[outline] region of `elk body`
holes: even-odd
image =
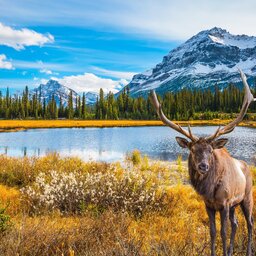
[[[221,225],[221,234],[224,256],[233,254],[233,248],[235,236],[238,224],[235,215],[235,208],[240,205],[247,223],[248,233],[247,256],[252,256],[252,241],[253,221],[252,212],[253,208],[252,185],[252,179],[249,168],[245,162],[232,158],[228,152],[224,147],[228,140],[224,138],[216,139],[220,136],[231,132],[244,117],[250,104],[254,99],[251,93],[244,74],[240,69],[241,76],[245,89],[245,94],[243,104],[240,112],[236,119],[222,128],[219,127],[213,135],[205,138],[199,138],[192,133],[189,126],[187,131],[180,126],[167,119],[162,110],[154,90],[152,93],[152,101],[161,120],[168,126],[187,137],[189,140],[180,137],[176,137],[178,144],[182,147],[190,150],[188,161],[188,167],[191,183],[197,193],[201,195],[204,200],[210,223],[211,251],[211,255],[215,256],[216,229],[215,216],[217,211],[220,211]],[[229,250],[227,250],[226,237],[228,218],[231,223],[231,233]]]

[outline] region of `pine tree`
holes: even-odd
[[[73,93],[71,89],[70,91],[68,101],[68,119],[73,119],[74,115],[73,102]]]
[[[83,93],[82,100],[82,119],[86,119],[86,102],[85,93]]]

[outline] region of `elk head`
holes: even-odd
[[[239,70],[245,90],[245,93],[242,107],[240,112],[236,118],[230,123],[223,127],[219,127],[214,134],[204,138],[198,138],[197,136],[193,135],[190,126],[188,126],[188,131],[184,129],[179,125],[171,121],[165,116],[163,112],[160,104],[154,91],[151,92],[152,102],[156,110],[159,117],[162,121],[166,125],[180,133],[189,139],[189,142],[186,138],[176,137],[178,144],[183,148],[187,148],[190,150],[190,154],[189,159],[195,170],[196,170],[201,174],[206,174],[210,170],[210,166],[213,160],[213,153],[215,149],[219,149],[225,146],[228,140],[224,138],[218,139],[217,138],[225,134],[232,132],[234,129],[243,119],[251,102],[255,100],[251,92],[244,73],[240,70]]]
[[[207,174],[210,169],[210,167],[213,162],[213,153],[215,149],[219,149],[224,147],[228,140],[229,139],[223,138],[212,141],[208,141],[207,139],[203,138],[199,138],[197,141],[193,142],[189,142],[189,141],[185,139],[180,137],[176,137],[176,139],[179,145],[183,148],[188,148],[190,151],[190,155],[189,160],[190,160],[194,170],[195,170],[202,175]]]

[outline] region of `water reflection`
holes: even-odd
[[[41,156],[51,152],[58,152],[64,156],[77,156],[85,160],[97,160],[110,162],[123,159],[126,153],[138,148],[142,153],[147,155],[151,158],[163,160],[175,160],[179,154],[186,158],[188,153],[186,149],[181,149],[176,142],[175,137],[179,134],[167,127],[130,127],[128,128],[75,128],[53,129],[34,129],[12,133],[0,133],[0,153],[12,156]],[[241,127],[237,127],[234,132],[226,136],[230,139],[227,148],[233,156],[250,162],[256,153],[256,142],[255,129]],[[196,135],[201,136],[207,135],[213,133],[217,127],[193,127],[193,131]]]

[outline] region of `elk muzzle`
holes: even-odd
[[[198,164],[198,170],[202,173],[204,173],[208,172],[209,168],[209,164],[205,162],[202,162]]]

